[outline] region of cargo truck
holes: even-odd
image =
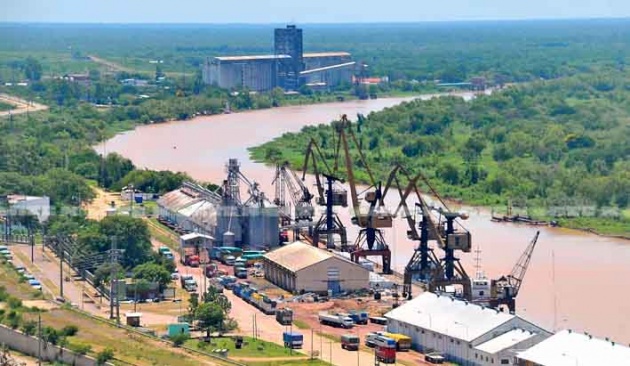
[[[181,263],[187,266],[194,267],[199,267],[200,263],[200,258],[198,254],[195,249],[196,248],[190,247],[191,248],[183,247],[180,259]]]
[[[287,308],[282,308],[284,309],[278,309],[276,312],[276,320],[282,325],[291,325],[293,318],[293,312],[291,309]]]
[[[376,357],[378,361],[384,363],[388,364],[392,364],[396,363],[396,343],[393,339],[378,335],[374,340]]]
[[[297,332],[283,332],[283,337],[284,347],[287,348],[291,348],[293,349],[298,348],[302,348],[303,342],[303,336],[301,333]]]
[[[187,280],[192,280],[194,279],[192,275],[181,275],[180,278],[180,282],[182,287],[184,287]]]
[[[349,317],[352,318],[356,325],[357,324],[368,324],[368,320],[369,316],[367,312],[363,311],[352,311],[349,313]]]
[[[335,315],[323,312],[318,315],[320,324],[328,325],[336,327],[348,328],[352,328],[354,324],[351,318],[344,316]]]
[[[360,343],[360,339],[357,335],[349,334],[345,334],[341,336],[341,345],[342,349],[351,350],[358,350],[359,348]]]
[[[392,339],[396,342],[396,350],[399,351],[409,351],[411,348],[411,338],[405,335],[397,333],[381,332],[377,332],[377,334]]]

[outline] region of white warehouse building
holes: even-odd
[[[551,333],[517,316],[446,296],[442,296],[426,292],[384,315],[388,320],[387,328],[389,332],[407,335],[412,339],[412,348],[422,352],[439,352],[448,360],[467,366],[516,365],[516,351],[525,350],[549,337]]]
[[[626,346],[607,340],[599,339],[587,334],[577,333],[570,330],[563,330],[529,349],[518,354],[518,366],[594,366],[607,365],[630,366],[630,348]]]

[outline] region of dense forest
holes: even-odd
[[[389,76],[391,80],[420,81],[439,79],[448,82],[466,81],[474,76],[485,75],[491,80],[497,78],[509,81],[522,81],[540,78],[549,79],[591,70],[599,64],[625,64],[630,50],[630,21],[626,19],[602,20],[554,20],[487,22],[437,22],[398,24],[298,24],[304,31],[304,52],[347,51],[352,53],[354,59],[369,64],[368,72],[375,76]],[[118,63],[131,69],[152,74],[158,66],[171,75],[194,75],[207,57],[224,55],[261,54],[273,53],[273,29],[285,24],[247,25],[87,25],[13,24],[0,24],[0,81],[13,81],[26,55],[31,55],[42,62],[44,74],[58,75],[66,72],[86,72],[96,65],[85,56],[96,55]],[[149,63],[161,59],[161,64]]]
[[[424,172],[445,197],[482,205],[505,205],[508,198],[517,206],[556,208],[593,206],[600,217],[624,220],[622,212],[630,205],[630,145],[627,140],[630,133],[630,73],[618,70],[609,70],[596,73],[509,87],[489,95],[479,96],[469,102],[457,97],[443,97],[426,101],[416,100],[369,115],[361,124],[358,135],[369,165],[384,180],[395,162],[416,172]],[[295,166],[302,166],[304,151],[311,137],[318,141],[329,159],[334,156],[333,132],[330,124],[304,128],[300,133],[288,133],[266,144],[252,149],[254,158],[269,162],[287,160]],[[630,222],[619,222],[620,231],[630,232]],[[367,181],[365,170],[358,166],[358,179]],[[553,212],[550,208],[543,215],[567,215],[567,212]]]

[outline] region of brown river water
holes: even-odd
[[[466,208],[471,217],[462,224],[473,234],[473,245],[481,250],[481,268],[489,277],[494,278],[509,272],[538,229],[542,231],[517,301],[517,313],[551,330],[565,328],[588,332],[598,337],[607,337],[624,344],[630,344],[630,245],[630,241],[604,238],[569,230],[549,228],[537,228],[512,224],[490,222],[490,212],[486,209]],[[287,107],[222,115],[199,117],[193,120],[143,126],[121,134],[96,147],[99,152],[116,152],[130,159],[139,167],[186,172],[195,179],[220,183],[225,177],[225,164],[229,158],[237,158],[241,163],[241,170],[249,179],[259,182],[268,196],[272,197],[274,191],[271,185],[274,169],[251,161],[246,147],[258,145],[284,133],[299,131],[303,126],[327,123],[345,113],[353,120],[358,112],[366,114],[396,105],[410,98],[390,98],[374,100]],[[414,244],[406,238],[406,221],[398,217],[392,229],[386,230],[385,236],[393,252],[393,266],[401,272],[413,252]],[[473,253],[459,253],[469,275],[475,274]],[[349,222],[350,212],[339,212],[340,218],[349,228],[349,241],[353,242],[357,231]]]

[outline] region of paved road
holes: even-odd
[[[9,111],[4,111],[0,112],[0,116],[7,116],[10,114],[14,115],[29,112],[33,112],[48,109],[48,106],[32,102],[13,96],[5,94],[0,94],[0,101],[10,104],[15,106],[15,108]]]

